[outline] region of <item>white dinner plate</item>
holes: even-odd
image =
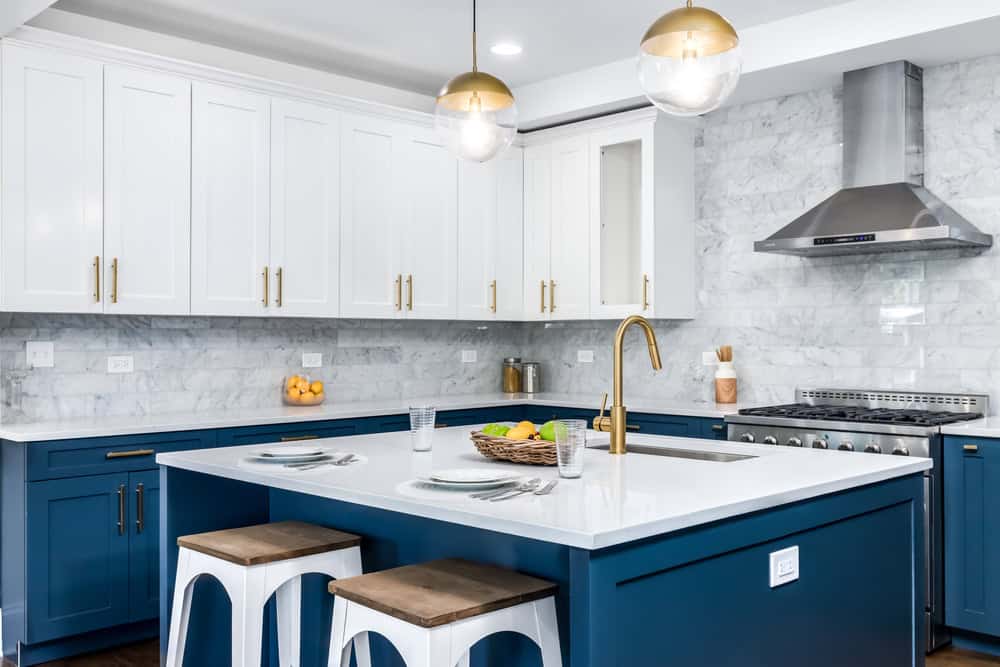
[[[506,482],[517,476],[509,472],[494,469],[474,468],[456,468],[436,471],[431,472],[430,478],[438,482],[458,484],[480,484],[494,482]]]
[[[421,484],[443,489],[468,491],[489,489],[501,487],[507,485],[512,485],[520,478],[514,477],[500,480],[496,480],[485,482],[447,482],[436,480],[430,477],[427,477],[416,480]]]
[[[318,450],[308,453],[276,456],[263,452],[252,452],[248,458],[252,460],[264,463],[280,464],[304,462],[317,461],[323,460],[329,458],[330,454],[322,450]]]
[[[318,455],[323,453],[323,449],[314,445],[281,445],[260,450],[259,455],[262,456],[279,458],[284,457],[299,457],[313,455]]]

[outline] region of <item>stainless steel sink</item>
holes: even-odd
[[[653,446],[630,443],[626,443],[626,451],[632,453],[707,461],[726,463],[756,458],[758,456],[730,453],[683,449],[679,448]],[[605,450],[610,449],[610,443],[591,446],[592,449]]]

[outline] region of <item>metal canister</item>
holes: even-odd
[[[520,358],[511,357],[503,359],[502,376],[502,391],[505,393],[520,393],[522,390],[522,364]]]
[[[540,366],[539,362],[524,362],[522,365],[522,391],[525,393],[535,393],[541,391],[541,385]]]

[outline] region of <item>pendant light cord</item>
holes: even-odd
[[[473,72],[478,72],[477,46],[477,24],[476,15],[477,13],[476,0],[473,0],[473,28],[472,33],[473,65]]]

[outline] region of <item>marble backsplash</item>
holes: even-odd
[[[627,396],[681,400],[711,400],[714,367],[702,365],[702,352],[722,344],[733,344],[743,402],[790,402],[796,385],[987,392],[1000,404],[1000,250],[971,255],[950,251],[811,259],[752,253],[752,245],[837,190],[841,183],[842,102],[839,89],[827,89],[720,110],[705,117],[697,142],[699,314],[693,321],[656,321],[665,370],[653,373],[639,332],[630,333],[626,355]],[[546,391],[598,394],[609,389],[614,322],[494,323],[236,318],[192,318],[0,314],[0,382],[3,422],[277,405],[280,377],[299,368],[301,352],[321,352],[334,401],[497,391],[501,358],[512,355],[541,360]],[[925,184],[985,232],[1000,235],[1000,60],[997,56],[925,70]],[[25,364],[25,340],[53,340],[57,368],[29,370]],[[106,356],[127,353],[135,356],[134,374],[108,375]],[[476,349],[478,362],[461,364],[461,349]],[[577,363],[579,349],[595,351],[593,364]]]

